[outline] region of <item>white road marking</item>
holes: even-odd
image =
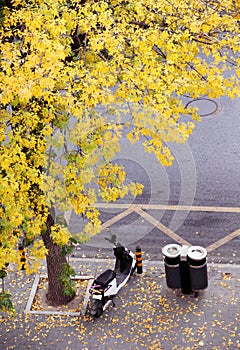
[[[140,215],[154,226],[156,227],[163,232],[168,236],[177,242],[184,245],[190,245],[190,243],[178,235],[170,229],[168,228],[153,217],[147,213],[143,211],[140,207],[136,207],[134,211]]]
[[[103,229],[107,228],[123,218],[127,216],[133,212],[134,210],[131,205],[128,209],[115,216],[109,220],[103,223],[102,225],[102,229]]]
[[[96,203],[96,207],[100,209],[122,209],[123,211],[109,220],[102,224],[102,229],[105,229],[127,216],[133,212],[138,214],[150,223],[175,241],[181,244],[186,245],[191,245],[190,243],[178,235],[173,231],[164,225],[144,210],[161,210],[199,212],[239,213],[240,213],[240,207],[230,207],[208,206],[196,206],[174,205],[143,204],[107,203]],[[209,253],[217,249],[221,246],[224,245],[233,239],[240,236],[240,229],[238,229],[210,245],[206,248]],[[64,217],[69,225],[72,210],[68,210],[70,211],[65,212]]]
[[[206,248],[208,252],[211,252],[215,250],[221,246],[227,243],[231,240],[235,238],[240,236],[240,229],[237,229],[237,230],[233,232],[219,240],[212,244]]]
[[[143,209],[148,210],[152,209],[157,210],[186,211],[192,211],[213,212],[225,212],[236,213],[240,213],[240,207],[230,207],[208,206],[196,206],[174,205],[168,205],[148,204],[136,204],[133,206]],[[106,203],[96,203],[96,207],[100,209],[102,208],[109,209],[113,208],[116,209],[126,209],[130,208],[133,204],[126,204],[118,203],[120,204],[114,203],[116,204]]]

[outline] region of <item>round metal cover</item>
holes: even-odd
[[[169,244],[165,246],[164,246],[162,250],[162,254],[167,257],[171,258],[175,258],[179,256],[181,252],[181,248],[183,248],[179,245],[177,244]]]
[[[201,260],[205,258],[206,258],[207,254],[207,250],[204,248],[200,246],[193,246],[188,249],[188,254],[187,254],[190,259],[195,260]]]
[[[215,101],[208,98],[198,98],[192,100],[186,104],[185,108],[190,107],[197,107],[199,115],[203,117],[206,116],[212,115],[213,114],[217,111],[218,107],[217,103]]]

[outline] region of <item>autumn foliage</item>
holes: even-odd
[[[225,95],[232,97],[239,95],[240,57],[240,6],[238,1],[197,0],[144,0],[114,1],[15,0],[1,2],[0,17],[0,112],[0,209],[1,225],[0,248],[0,269],[4,268],[6,263],[19,262],[18,242],[23,240],[29,247],[26,264],[27,272],[36,269],[38,260],[43,258],[49,249],[41,238],[48,232],[53,244],[59,245],[61,252],[71,241],[71,235],[64,223],[62,214],[70,208],[87,219],[86,227],[79,234],[79,240],[84,241],[101,229],[98,212],[94,205],[99,198],[106,201],[114,201],[130,193],[134,195],[141,193],[141,184],[126,183],[124,169],[111,161],[120,148],[120,140],[124,130],[131,142],[142,142],[146,152],[154,153],[163,166],[171,165],[173,157],[167,145],[171,142],[185,143],[199,117],[195,108],[185,108],[182,97],[187,96],[194,98],[205,96],[215,98]],[[51,219],[51,225],[45,225]]]

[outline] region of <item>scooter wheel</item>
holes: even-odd
[[[96,312],[95,317],[98,318],[103,314],[103,308],[101,307],[99,307]]]
[[[133,268],[132,267],[130,275],[132,276],[135,271],[136,271],[137,265],[136,263]]]
[[[97,318],[101,316],[103,312],[103,306],[101,301],[99,300],[94,300],[92,304],[91,313],[92,316],[97,317]]]

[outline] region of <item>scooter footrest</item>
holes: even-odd
[[[102,286],[102,287],[106,287],[116,276],[116,272],[110,269],[109,269],[105,271],[100,275],[99,275],[95,281],[94,280],[94,284],[98,284]]]

